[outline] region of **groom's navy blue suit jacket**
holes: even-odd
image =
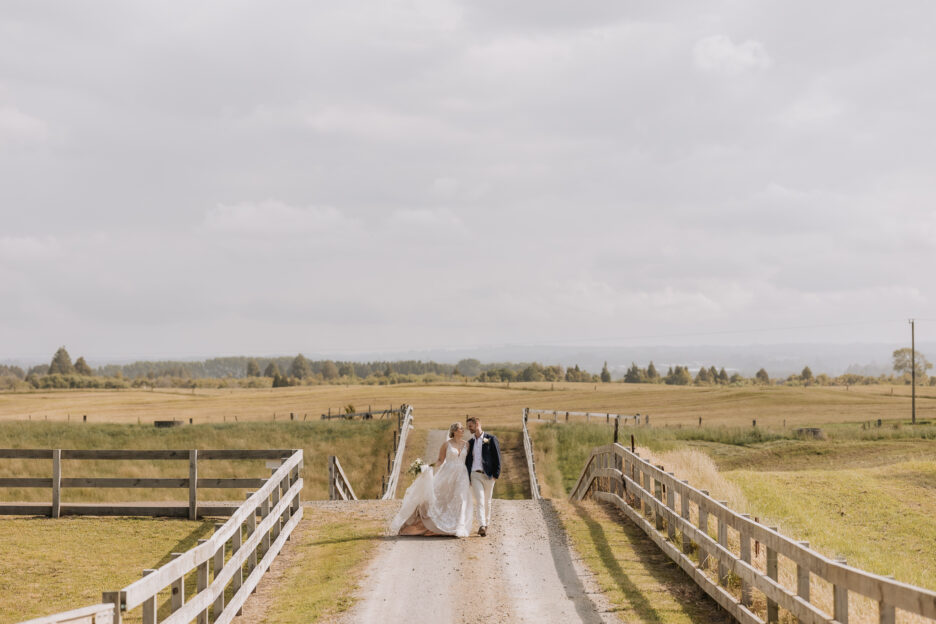
[[[501,457],[498,440],[494,435],[484,432],[480,441],[481,448],[482,468],[484,473],[488,476],[496,479],[499,478],[501,465]],[[468,443],[468,447],[466,461],[466,467],[470,476],[477,439],[471,434]]]

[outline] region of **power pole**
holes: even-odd
[[[915,393],[915,381],[916,377],[915,356],[915,322],[914,318],[909,320],[911,327],[911,370],[912,392],[912,424],[916,424]]]

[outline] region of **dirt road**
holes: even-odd
[[[469,623],[581,622],[591,624],[618,622],[569,548],[549,501],[515,500],[495,500],[488,537],[473,536],[461,539],[445,537],[390,538],[381,545],[360,586],[359,602],[339,620],[343,624],[362,622]],[[431,432],[425,457],[434,459],[444,438],[444,432]]]

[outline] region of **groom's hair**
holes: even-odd
[[[466,423],[471,422],[479,423],[479,418],[472,416],[471,416],[466,419]]]

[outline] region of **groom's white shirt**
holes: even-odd
[[[483,438],[484,434],[482,430],[475,437],[475,443],[473,449],[472,465],[471,472],[479,471],[483,471],[483,466],[481,450],[481,444],[483,444]]]

